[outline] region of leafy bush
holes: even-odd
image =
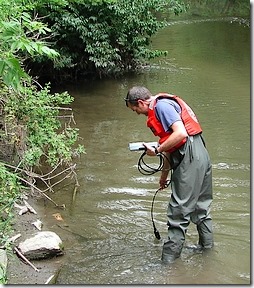
[[[46,162],[52,166],[56,165],[59,160],[66,162],[71,162],[73,155],[77,155],[82,150],[80,146],[74,150],[73,146],[78,139],[78,129],[69,127],[74,118],[70,108],[64,108],[63,105],[69,104],[74,100],[67,92],[61,93],[50,94],[49,85],[38,91],[35,86],[23,87],[23,94],[13,92],[9,96],[4,109],[6,115],[8,115],[5,119],[6,126],[12,128],[16,126],[23,127],[23,132],[26,135],[16,134],[13,142],[18,153],[21,163],[19,164],[23,167],[27,167],[36,165],[40,165],[41,159],[43,156]],[[60,132],[62,118],[68,119],[66,120]],[[60,112],[65,112],[61,116]]]
[[[16,175],[9,171],[8,170],[1,162],[0,164],[0,219],[0,246],[2,246],[7,241],[10,230],[11,225],[10,225],[14,215],[13,214],[13,208],[15,201],[19,198],[21,191],[21,187],[16,176]]]
[[[0,208],[0,235],[2,242],[6,241],[6,231],[9,231],[14,202],[19,198],[25,186],[30,192],[35,190],[56,204],[45,192],[52,191],[54,186],[61,182],[68,176],[72,175],[76,176],[74,158],[84,152],[84,147],[76,144],[78,137],[78,128],[71,128],[74,121],[72,109],[67,106],[74,100],[67,92],[51,94],[49,83],[43,87],[24,70],[24,63],[27,57],[46,57],[46,59],[53,59],[59,56],[58,52],[48,46],[44,39],[51,30],[43,23],[32,18],[25,10],[30,10],[34,8],[34,4],[27,0],[4,1],[0,0],[0,39],[1,43],[0,50]],[[45,188],[38,187],[38,182],[43,183]]]
[[[38,72],[39,66],[34,64],[37,62],[47,66],[47,71],[49,71],[57,77],[61,74],[71,78],[77,77],[81,74],[95,74],[101,77],[107,75],[116,75],[125,71],[136,69],[138,66],[146,61],[166,53],[166,51],[154,50],[151,49],[151,37],[160,29],[165,25],[162,15],[170,13],[179,13],[184,9],[178,0],[101,0],[77,1],[63,1],[58,5],[57,1],[54,1],[54,5],[49,1],[38,1],[35,10],[41,16],[43,21],[47,22],[53,33],[52,43],[54,48],[62,55],[53,63],[42,58],[37,58],[32,64],[27,62],[28,66]],[[59,72],[55,73],[56,68]]]

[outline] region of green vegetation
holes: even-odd
[[[77,79],[80,77],[95,77],[116,76],[130,70],[135,70],[141,64],[150,59],[163,55],[167,51],[152,50],[150,47],[152,36],[167,23],[163,20],[169,14],[179,14],[185,7],[176,0],[89,0],[84,1],[54,1],[54,5],[48,1],[37,1],[34,11],[43,22],[47,23],[52,31],[52,36],[49,40],[55,49],[60,55],[54,63],[44,58],[29,59],[26,63],[29,68],[34,74],[59,81]],[[47,71],[47,75],[43,74],[43,71]],[[164,18],[160,15],[165,15]]]
[[[54,60],[59,54],[43,40],[51,31],[46,25],[35,20],[23,9],[27,8],[22,1],[5,2],[1,0],[0,16],[2,20],[0,24],[0,140],[0,247],[9,248],[9,239],[14,214],[13,209],[15,201],[19,200],[24,192],[31,193],[38,193],[51,200],[45,192],[52,191],[54,186],[62,181],[71,174],[75,176],[75,169],[74,158],[84,152],[83,146],[76,144],[78,137],[78,129],[70,127],[74,122],[72,111],[68,106],[74,99],[66,92],[51,94],[49,84],[43,87],[24,70],[24,62],[30,57],[42,56]]]

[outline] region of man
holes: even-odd
[[[199,246],[205,249],[213,247],[213,240],[212,221],[210,213],[210,208],[212,201],[212,167],[209,155],[202,137],[202,129],[194,113],[191,109],[180,97],[164,93],[160,93],[154,96],[151,93],[146,87],[134,86],[129,91],[125,99],[127,107],[139,114],[147,115],[147,125],[155,135],[159,137],[159,145],[157,149],[144,143],[146,150],[146,154],[150,156],[155,156],[162,152],[166,159],[170,159],[170,164],[166,160],[163,168],[159,183],[162,189],[166,187],[167,178],[170,169],[172,169],[171,182],[171,186],[172,192],[167,211],[168,221],[168,238],[163,245],[162,254],[162,261],[166,263],[170,263],[180,256],[184,244],[186,231],[190,221],[196,224],[199,237]]]

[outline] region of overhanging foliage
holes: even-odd
[[[59,4],[55,0],[53,5],[51,1],[38,1],[33,12],[39,15],[44,22],[48,24],[52,31],[52,37],[50,40],[54,48],[58,51],[60,55],[53,64],[52,62],[38,57],[32,61],[27,62],[29,68],[44,76],[45,66],[47,67],[46,71],[50,71],[51,78],[58,79],[61,77],[70,79],[77,78],[81,75],[88,75],[92,74],[100,77],[112,75],[118,75],[129,70],[135,69],[144,62],[167,53],[166,51],[155,50],[151,49],[151,37],[166,24],[162,16],[171,13],[180,13],[185,7],[176,0],[123,0],[79,1],[75,1],[60,1]]]
[[[52,191],[53,187],[68,177],[73,176],[76,184],[78,184],[76,176],[74,159],[85,151],[82,145],[77,145],[78,137],[78,129],[71,127],[75,124],[72,110],[67,106],[74,100],[67,92],[51,94],[50,85],[43,87],[24,70],[24,63],[28,57],[44,57],[51,60],[59,55],[53,48],[49,47],[46,41],[50,31],[45,24],[27,14],[27,8],[33,9],[33,5],[28,1],[13,1],[8,2],[0,0],[0,14],[1,18],[0,25],[0,141],[0,241],[6,242],[13,214],[12,209],[14,203],[20,195],[21,191],[36,192],[55,203],[46,193]]]

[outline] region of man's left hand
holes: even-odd
[[[143,143],[143,145],[146,149],[146,154],[149,156],[157,156],[156,151],[155,153],[155,148],[145,143]]]

